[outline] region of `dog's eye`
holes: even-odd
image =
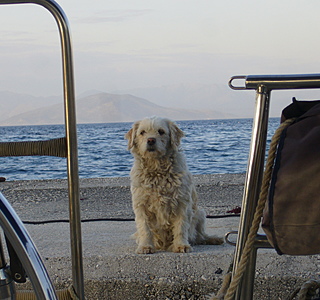
[[[146,133],[145,130],[142,130],[140,133],[140,135],[144,135]]]
[[[166,133],[165,132],[163,129],[159,129],[158,132],[161,136],[162,135]]]

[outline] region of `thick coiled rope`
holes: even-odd
[[[262,185],[256,209],[246,242],[238,265],[231,280],[229,287],[226,292],[224,297],[222,298],[222,294],[218,299],[216,295],[209,299],[211,300],[216,300],[221,299],[228,300],[232,300],[239,285],[247,266],[251,252],[253,248],[255,240],[260,224],[263,212],[267,198],[273,167],[279,141],[282,131],[294,122],[295,118],[292,119],[289,119],[283,122],[276,131],[271,141],[265,170],[262,182]],[[230,276],[228,273],[226,276]]]
[[[67,153],[66,138],[58,138],[54,139],[39,141],[12,142],[0,142],[0,157],[11,156],[48,156],[67,157]]]
[[[287,299],[288,300],[292,300],[296,297],[297,300],[309,300],[314,299],[315,294],[316,296],[316,292],[320,287],[320,282],[319,280],[311,279],[310,280],[304,283],[301,288],[296,289]]]
[[[286,128],[293,123],[296,119],[289,119],[282,123],[276,131],[271,141],[265,170],[262,182],[262,186],[259,198],[254,216],[250,230],[242,253],[238,267],[236,269],[225,297],[226,300],[232,300],[238,286],[247,267],[251,251],[252,251],[261,220],[268,194],[269,186],[272,174],[273,167],[278,145],[279,140],[282,132]]]

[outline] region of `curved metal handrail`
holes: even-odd
[[[43,6],[52,14],[56,21],[59,29],[61,44],[62,57],[63,79],[65,114],[66,141],[67,145],[67,165],[68,175],[69,197],[70,234],[72,258],[72,276],[74,289],[80,300],[84,299],[83,267],[82,254],[81,220],[80,213],[78,162],[77,137],[76,124],[75,97],[73,63],[71,41],[71,37],[68,20],[62,8],[53,0],[33,0],[29,1],[23,0],[0,0],[0,4],[37,4]]]
[[[320,88],[320,74],[316,73],[317,74],[298,74],[276,75],[263,75],[233,76],[229,81],[229,87],[235,90],[257,89],[260,86],[265,86],[268,90],[295,89],[307,89]],[[235,85],[232,83],[237,80],[245,81],[243,86]]]

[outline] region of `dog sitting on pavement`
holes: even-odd
[[[134,210],[137,231],[134,235],[138,245],[136,252],[140,254],[148,254],[153,253],[157,250],[166,250],[181,253],[186,253],[192,250],[191,245],[202,244],[218,245],[224,243],[222,238],[207,235],[205,231],[205,222],[206,216],[204,211],[199,209],[197,205],[198,198],[191,174],[188,169],[183,152],[180,149],[180,141],[184,134],[176,124],[170,120],[158,117],[152,117],[135,122],[125,137],[128,141],[128,147],[134,158],[134,163],[130,173],[133,210]]]

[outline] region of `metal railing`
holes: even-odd
[[[244,246],[250,229],[257,204],[261,187],[264,168],[270,102],[270,94],[272,90],[297,89],[309,89],[320,88],[320,74],[295,74],[293,75],[261,75],[239,76],[233,76],[229,82],[229,86],[235,90],[256,90],[256,104],[248,162],[242,204],[242,210],[240,220],[233,267],[233,275],[239,263]],[[235,299],[247,300],[253,298],[253,292],[257,251],[258,248],[271,248],[267,240],[260,237],[256,239],[255,246],[251,253],[248,265],[237,291]],[[235,86],[235,82],[242,84]]]
[[[70,229],[71,252],[72,260],[72,276],[74,289],[80,300],[84,299],[83,267],[82,254],[81,220],[80,215],[79,187],[78,164],[77,134],[76,127],[75,94],[74,84],[73,61],[72,53],[71,36],[67,17],[61,7],[54,0],[35,0],[31,1],[19,0],[0,0],[0,5],[7,4],[36,4],[45,8],[51,13],[55,20],[59,30],[62,56],[63,88],[64,100],[66,144],[67,169],[69,193],[69,207]]]

